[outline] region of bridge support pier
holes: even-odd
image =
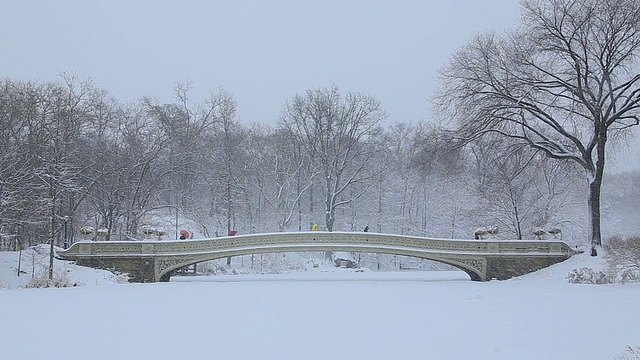
[[[504,280],[536,271],[566,260],[569,257],[563,256],[554,256],[542,257],[538,256],[534,257],[520,256],[490,256],[487,258],[486,277],[483,281],[495,280]]]
[[[78,265],[125,273],[129,274],[129,282],[145,283],[150,282],[156,282],[155,275],[155,260],[153,257],[143,256],[138,257],[116,258],[97,258],[93,257],[89,258],[80,258],[75,261]]]

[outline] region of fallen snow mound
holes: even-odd
[[[589,252],[583,252],[583,253],[575,255],[562,262],[529,274],[523,275],[515,279],[532,281],[541,280],[545,280],[567,282],[567,276],[573,269],[590,268],[596,271],[604,270],[604,261],[602,255],[594,257],[589,254]],[[602,248],[600,253],[602,253]]]
[[[28,287],[35,281],[41,279],[48,279],[49,266],[50,262],[50,250],[49,246],[43,244],[20,251],[0,252],[0,288],[13,288]],[[76,265],[68,261],[59,260],[54,258],[53,269],[54,278],[62,281],[68,286],[119,284],[128,282],[126,276],[113,274],[112,272],[85,267]]]

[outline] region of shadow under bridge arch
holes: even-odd
[[[486,260],[480,257],[465,258],[430,252],[395,247],[387,245],[356,245],[320,243],[316,244],[280,245],[275,244],[259,245],[249,248],[240,248],[223,250],[197,256],[186,256],[181,259],[174,258],[171,264],[160,270],[158,280],[164,282],[169,281],[176,271],[184,267],[204,262],[236,256],[279,253],[329,252],[337,252],[368,253],[406,256],[433,261],[450,265],[466,273],[472,281],[483,281],[483,271],[486,267]]]

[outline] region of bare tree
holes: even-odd
[[[48,238],[50,242],[50,251],[49,280],[53,278],[54,243],[60,233],[60,225],[64,218],[62,212],[64,198],[82,190],[81,179],[82,169],[77,165],[78,150],[77,143],[80,138],[82,126],[85,121],[88,104],[96,88],[90,81],[78,82],[74,77],[67,74],[61,74],[61,83],[52,83],[46,84],[40,88],[40,95],[37,99],[36,111],[37,115],[32,118],[32,134],[37,135],[30,148],[35,150],[34,165],[32,169],[36,180],[33,184],[40,192],[40,201],[47,210],[49,224]]]
[[[134,104],[126,107],[122,106],[101,114],[101,120],[93,126],[92,135],[87,141],[82,159],[88,167],[84,172],[89,185],[82,216],[79,221],[87,225],[97,226],[108,230],[105,240],[109,240],[117,233],[124,235],[136,235],[140,224],[150,207],[158,206],[160,197],[166,190],[166,178],[173,173],[176,167],[165,159],[167,137],[160,129],[161,125],[151,116],[145,104]]]
[[[220,97],[211,96],[207,101],[193,104],[189,97],[192,87],[189,82],[179,82],[174,85],[175,102],[170,104],[159,104],[155,99],[145,98],[144,103],[151,117],[157,122],[161,132],[166,138],[164,159],[167,165],[174,166],[170,175],[166,177],[166,192],[162,197],[163,201],[185,210],[191,209],[199,196],[202,177],[205,172],[203,168],[204,161],[209,152],[208,143],[215,133],[215,127],[220,119],[215,114],[220,105]]]
[[[575,173],[559,162],[552,162],[534,149],[518,143],[511,143],[497,136],[487,136],[475,142],[470,148],[473,160],[475,190],[479,195],[488,224],[495,224],[508,229],[507,234],[511,233],[517,239],[524,239],[531,236],[535,230],[555,228],[562,225],[562,207],[572,203],[570,196],[573,192],[570,186],[575,180]],[[564,172],[558,175],[560,169]]]
[[[635,0],[525,0],[522,4],[523,20],[520,27],[501,37],[491,33],[478,35],[465,47],[453,55],[449,63],[441,70],[440,89],[435,99],[437,113],[441,119],[455,119],[457,123],[454,135],[465,142],[489,133],[498,133],[521,142],[541,151],[551,158],[574,161],[585,170],[589,185],[590,236],[593,255],[601,242],[600,196],[605,166],[607,140],[638,124],[638,110],[640,98],[640,74],[634,71],[640,47],[640,3]]]
[[[10,246],[15,249],[18,243],[27,243],[31,245],[31,237],[20,239],[20,233],[24,234],[28,231],[21,231],[30,223],[45,215],[37,210],[35,190],[29,185],[33,185],[33,174],[31,166],[30,146],[27,146],[27,140],[33,137],[24,129],[28,129],[30,124],[34,124],[37,111],[37,104],[40,97],[40,86],[35,84],[16,82],[6,79],[0,84],[0,204],[0,235],[2,239],[2,247]]]
[[[301,198],[311,186],[315,174],[303,174],[307,158],[302,156],[298,151],[298,144],[293,136],[285,131],[281,130],[274,133],[263,134],[257,142],[257,133],[253,138],[252,145],[249,149],[251,158],[255,160],[256,170],[255,183],[261,196],[269,207],[275,212],[275,220],[277,224],[278,231],[285,231],[293,218]]]
[[[217,166],[214,173],[223,195],[223,210],[226,220],[226,231],[234,230],[236,223],[237,206],[241,194],[240,183],[241,164],[242,145],[244,138],[243,129],[238,122],[236,101],[231,95],[225,91],[221,91],[217,94],[212,96],[212,101],[216,101],[219,105],[216,109],[216,115],[219,127],[217,135],[217,145],[219,149],[217,153]]]
[[[354,93],[348,93],[342,98],[337,85],[328,89],[324,88],[309,90],[303,95],[296,95],[287,103],[281,122],[284,128],[296,135],[308,154],[312,157],[311,161],[319,166],[324,182],[325,223],[327,231],[332,231],[337,208],[349,203],[363,194],[368,187],[364,186],[354,195],[346,196],[349,188],[364,184],[375,176],[367,168],[368,163],[376,155],[376,150],[374,138],[379,134],[381,121],[387,116],[382,109],[379,101],[370,96]]]

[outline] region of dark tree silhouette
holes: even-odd
[[[589,186],[590,236],[593,254],[601,243],[600,195],[605,167],[607,140],[616,135],[624,134],[626,129],[639,124],[638,111],[640,96],[640,75],[636,71],[640,42],[640,2],[633,0],[529,0],[522,3],[522,21],[520,26],[502,36],[490,33],[481,34],[452,56],[450,61],[441,71],[440,88],[435,98],[436,113],[443,121],[454,120],[455,124],[452,134],[462,145],[488,133],[497,133],[521,142],[541,151],[551,158],[574,161],[584,169]]]

